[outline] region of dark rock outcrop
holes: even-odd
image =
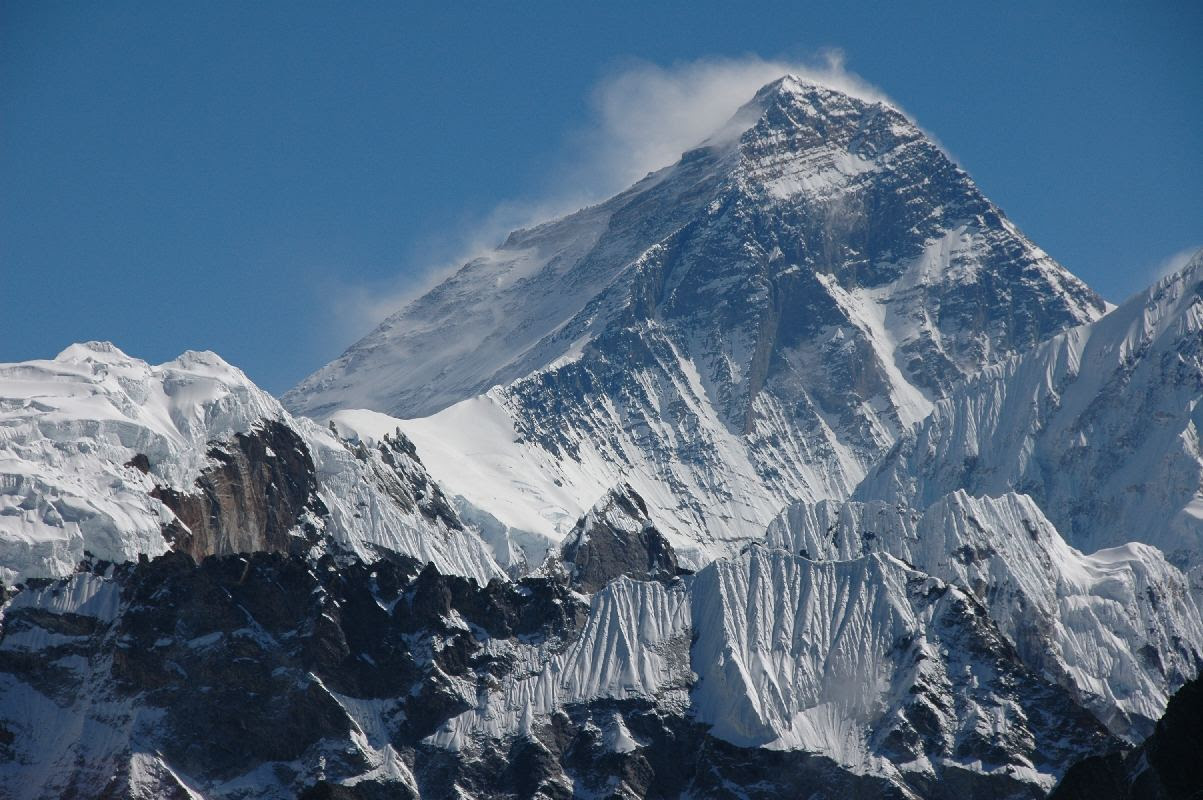
[[[1203,676],[1184,685],[1170,700],[1152,735],[1139,747],[1129,751],[1087,758],[1073,765],[1050,796],[1050,800],[1198,800],[1203,797]]]
[[[256,772],[256,792],[271,797],[295,796],[305,790],[332,797],[406,796],[406,786],[391,780],[384,794],[365,794],[371,782],[353,790],[324,783],[323,775],[344,777],[370,771],[371,752],[362,748],[363,707],[376,708],[388,739],[371,745],[410,754],[440,723],[472,706],[471,687],[511,668],[483,648],[487,640],[519,637],[528,642],[572,635],[585,611],[564,586],[543,579],[481,586],[401,557],[337,567],[329,555],[316,562],[279,553],[209,557],[198,566],[187,553],[176,552],[135,564],[92,566],[98,573],[27,588],[46,600],[6,611],[0,647],[0,762],[19,760],[28,744],[3,731],[51,732],[24,727],[16,698],[32,692],[55,703],[68,720],[96,726],[114,740],[91,746],[88,759],[71,759],[35,797],[96,797],[98,779],[110,797],[132,796],[129,786],[135,772],[144,793],[150,780],[163,796],[171,796],[178,775],[188,776],[189,784],[218,785]],[[89,582],[120,601],[113,613],[96,616],[59,610],[56,599],[73,583]],[[118,710],[127,706],[154,723],[130,729]],[[147,747],[155,759],[134,760]]]
[[[425,471],[414,443],[398,428],[391,434],[386,434],[372,447],[360,441],[347,441],[347,445],[358,458],[371,466],[375,477],[382,490],[404,510],[417,510],[430,522],[440,522],[451,530],[463,530],[463,525],[441,488]],[[336,437],[343,438],[332,422],[331,429]],[[370,457],[373,447],[379,456],[379,462]]]
[[[237,433],[231,442],[212,446],[207,455],[217,463],[198,476],[192,492],[184,493],[168,487],[156,487],[152,493],[178,517],[164,528],[164,535],[177,551],[186,553],[198,561],[209,555],[257,552],[303,552],[316,541],[317,532],[306,517],[307,511],[315,518],[327,513],[319,496],[314,463],[305,442],[289,427],[280,421],[269,421],[249,433]]]
[[[680,572],[675,552],[671,545],[650,520],[645,502],[629,484],[622,484],[609,492],[578,522],[561,547],[561,554],[570,575],[571,582],[586,592],[596,591],[615,578],[624,575],[640,580],[672,578]]]

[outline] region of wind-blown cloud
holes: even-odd
[[[629,62],[606,75],[591,94],[595,126],[579,146],[579,166],[593,191],[602,197],[623,189],[649,172],[675,162],[681,153],[703,142],[722,128],[740,107],[751,99],[760,87],[786,74],[794,74],[868,100],[891,102],[882,92],[845,69],[841,51],[828,50],[812,63],[767,59],[751,56],[738,59],[710,59],[680,63],[667,67],[645,62]]]
[[[1159,280],[1183,270],[1196,254],[1203,250],[1203,246],[1195,245],[1178,251],[1159,262],[1151,271],[1154,280]]]
[[[568,135],[559,152],[548,155],[543,196],[500,201],[486,217],[441,238],[440,256],[432,255],[427,262],[398,265],[397,279],[377,284],[322,287],[339,338],[357,339],[389,315],[437,284],[459,266],[497,246],[507,232],[551,219],[600,201],[624,189],[652,171],[674,163],[682,153],[713,136],[764,85],[784,75],[793,74],[869,100],[891,102],[882,92],[845,69],[840,50],[826,50],[811,62],[753,57],[692,60],[665,66],[635,59],[618,65],[605,74],[590,93],[588,123]]]

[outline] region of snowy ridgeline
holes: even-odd
[[[890,718],[890,698],[903,697],[917,678],[904,667],[933,623],[928,587],[960,586],[952,595],[984,617],[1015,647],[1017,660],[1034,673],[1059,684],[1118,731],[1137,736],[1160,714],[1170,693],[1197,672],[1203,647],[1203,629],[1198,602],[1183,575],[1153,547],[1135,544],[1086,556],[1068,547],[1032,500],[1020,495],[975,499],[959,493],[941,499],[925,512],[877,503],[794,504],[771,524],[766,539],[737,556],[716,560],[697,574],[666,584],[619,579],[597,594],[583,637],[563,653],[526,652],[519,679],[452,723],[437,739],[454,744],[469,732],[510,733],[563,705],[598,697],[659,697],[677,707],[688,703],[720,735],[740,744],[825,751],[847,764],[846,743],[872,741],[865,733]],[[924,656],[947,667],[951,652],[935,647]],[[833,731],[819,719],[849,727],[833,740]]]
[[[870,777],[913,796],[946,779],[990,781],[996,795],[1044,793],[1072,761],[1146,735],[1171,694],[1203,666],[1202,477],[1203,259],[1109,313],[1100,299],[1023,236],[932,141],[894,109],[787,77],[763,89],[728,131],[608,202],[512,236],[495,252],[472,262],[284,398],[296,417],[213,353],[190,353],[155,367],[101,343],[76,344],[52,360],[0,365],[0,581],[29,584],[4,606],[0,665],[0,793],[40,798],[113,774],[147,795],[292,797],[307,781],[380,782],[417,793],[426,774],[487,787],[498,770],[530,767],[524,746],[572,792],[565,736],[589,742],[596,787],[628,780],[679,745],[736,747],[723,769],[769,753],[818,754],[797,773]],[[220,755],[220,770],[168,734],[180,710],[251,706],[281,691],[318,726],[287,747],[264,736]],[[106,566],[174,552],[213,558],[197,569],[179,555],[136,567]],[[242,683],[208,684],[216,665],[246,667]]]
[[[108,343],[75,344],[52,360],[0,365],[0,578],[8,585],[30,578],[69,575],[84,558],[121,562],[164,553],[170,548],[164,531],[177,517],[159,498],[169,489],[187,495],[204,472],[216,467],[223,447],[271,422],[281,423],[294,432],[301,472],[312,472],[322,513],[298,519],[297,530],[305,523],[323,534],[316,546],[375,559],[379,547],[434,562],[442,571],[485,579],[502,574],[476,535],[422,513],[415,486],[432,486],[417,460],[398,452],[385,463],[382,449],[353,448],[310,420],[290,417],[274,398],[254,386],[245,375],[213,354],[191,352],[158,367],[130,357]],[[251,499],[244,503],[236,524],[267,526]],[[302,481],[310,475],[291,474],[289,480]],[[265,459],[283,457],[267,448]],[[241,475],[240,485],[253,483],[249,475]],[[215,552],[235,551],[217,545]]]
[[[1085,550],[1119,546],[1133,539],[1157,546],[1175,563],[1188,569],[1200,565],[1203,549],[1203,251],[1184,268],[1124,303],[1098,322],[1065,332],[1019,358],[985,370],[941,402],[872,472],[855,493],[859,499],[904,500],[922,506],[957,488],[978,495],[1014,490],[1030,494],[1071,543]]]
[[[872,465],[964,377],[1105,313],[1105,303],[1024,236],[932,140],[893,107],[786,77],[761,90],[724,132],[609,201],[513,235],[492,253],[468,264],[283,397],[287,408],[369,434],[395,428],[397,416],[434,475],[467,514],[521,551],[558,542],[602,493],[622,480],[637,488],[685,563],[698,567],[758,537],[775,514],[791,500],[845,499]]]

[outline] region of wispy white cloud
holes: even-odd
[[[589,187],[606,196],[625,187],[649,172],[674,162],[681,153],[702,142],[721,129],[741,106],[749,101],[760,87],[784,75],[793,74],[872,101],[889,101],[881,91],[845,69],[843,54],[835,49],[825,51],[811,62],[763,59],[754,55],[736,59],[707,59],[678,63],[667,67],[651,63],[634,61],[622,64],[604,76],[592,93],[593,127],[577,146],[579,164]]]
[[[425,243],[410,263],[399,265],[396,279],[369,284],[319,286],[326,300],[335,336],[349,340],[362,336],[383,319],[432,287],[461,265],[495,247],[509,231],[559,216],[604,199],[626,188],[650,172],[675,162],[681,153],[705,141],[726,125],[737,110],[751,99],[759,88],[788,73],[873,101],[890,101],[882,92],[846,69],[842,53],[832,48],[807,61],[755,57],[699,59],[665,66],[638,60],[623,61],[605,73],[590,93],[588,122],[567,136],[558,152],[548,154],[540,184],[547,188],[540,196],[500,201],[488,215]]]
[[[1150,271],[1152,280],[1156,281],[1180,271],[1185,268],[1195,255],[1203,249],[1203,245],[1193,245],[1172,254],[1156,264]]]

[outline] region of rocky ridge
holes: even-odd
[[[846,498],[871,464],[963,377],[1104,313],[1103,301],[1023,236],[934,143],[893,107],[788,77],[763,88],[720,135],[606,203],[530,230],[515,232],[494,254],[469,264],[284,397],[287,407],[367,433],[402,426],[448,494],[492,517],[533,565],[611,485],[628,481],[648,503],[652,519],[691,569],[757,538],[778,510],[793,499]]]

